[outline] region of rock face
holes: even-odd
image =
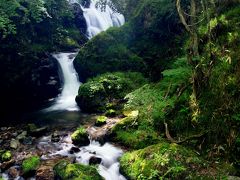
[[[79,4],[75,3],[73,4],[72,5],[72,6],[75,18],[74,19],[76,25],[81,32],[85,34],[87,33],[86,30],[87,30],[87,26],[85,18],[84,18],[82,9]],[[86,4],[87,6],[87,3]]]

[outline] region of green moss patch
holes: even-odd
[[[33,175],[39,166],[40,164],[40,158],[37,156],[34,156],[30,157],[24,160],[22,164],[22,169],[25,176],[29,176]]]
[[[54,168],[55,176],[62,179],[63,180],[73,179],[92,180],[103,180],[103,179],[98,173],[96,167],[92,166],[88,166],[80,164],[71,164],[67,161],[66,161],[63,160],[56,164]]]

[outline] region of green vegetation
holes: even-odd
[[[118,73],[110,73],[104,74],[88,80],[87,82],[80,86],[78,96],[76,97],[76,101],[79,106],[80,106],[81,110],[88,112],[105,112],[109,107],[110,103],[115,103],[124,98],[125,95],[135,89],[141,86],[147,82],[147,80],[139,73],[127,72],[129,73],[122,73],[116,72]]]
[[[230,172],[234,172],[233,168],[231,165],[223,167],[218,167],[216,171],[210,173],[209,169],[211,168],[207,161],[203,160],[201,157],[191,150],[181,146],[173,143],[171,144],[164,142],[139,150],[127,153],[121,158],[121,168],[124,174],[125,174],[131,179],[186,179],[213,179],[213,175],[221,179],[226,177],[225,175]]]
[[[0,70],[2,74],[0,80],[2,83],[0,91],[1,105],[1,115],[9,114],[10,107],[16,110],[16,114],[27,110],[38,107],[48,99],[54,97],[59,93],[58,89],[60,85],[51,86],[47,77],[54,76],[58,77],[57,68],[52,59],[50,53],[57,51],[72,50],[81,46],[87,40],[84,34],[85,21],[78,19],[78,14],[82,12],[76,12],[70,4],[65,0],[9,0],[11,1],[0,0],[0,61],[1,63]],[[78,28],[79,22],[84,27]],[[51,69],[47,70],[46,71],[47,67]]]
[[[84,146],[89,145],[90,141],[89,141],[87,132],[85,128],[81,126],[81,127],[78,128],[71,136],[73,143],[73,144],[81,146]]]
[[[63,180],[72,179],[76,179],[93,180],[91,179],[98,180],[103,180],[103,179],[98,173],[96,168],[92,166],[88,166],[80,164],[70,164],[68,161],[62,160],[55,165],[54,170],[56,177],[60,177]]]
[[[83,84],[80,86],[76,101],[82,111],[92,113],[101,113],[96,120],[96,125],[100,126],[106,123],[107,118],[115,117],[118,122],[111,130],[111,134],[107,134],[109,139],[129,149],[121,159],[121,170],[130,179],[232,179],[228,176],[240,176],[240,40],[240,7],[239,0],[173,0],[112,0],[113,5],[126,16],[127,22],[121,28],[113,27],[89,40],[83,35],[86,31],[86,23],[81,20],[82,14],[81,10],[69,5],[66,0],[14,0],[4,2],[0,0],[0,71],[2,75],[0,79],[2,83],[0,89],[1,101],[7,109],[21,110],[25,103],[29,104],[46,100],[56,95],[58,91],[51,92],[43,85],[47,80],[41,81],[39,71],[54,64],[45,63],[49,58],[48,52],[80,48],[74,64]],[[95,167],[69,163],[68,161],[61,161],[53,168],[58,179],[101,179]],[[87,130],[81,126],[71,135],[73,143],[80,146],[89,145]],[[32,157],[23,161],[23,169],[25,173],[34,171],[39,164],[39,157]],[[11,160],[11,151],[0,151],[1,162]],[[57,71],[56,67],[55,74],[51,71],[47,76],[55,76]],[[31,131],[36,128],[33,124],[27,128]],[[105,0],[101,0],[104,9]]]
[[[106,124],[107,118],[106,116],[98,116],[95,123],[96,126],[101,126],[105,124]]]
[[[157,80],[161,79],[161,72],[169,63],[173,56],[181,52],[181,46],[184,40],[184,37],[181,28],[179,25],[179,18],[176,12],[174,3],[167,0],[143,0],[139,1],[135,1],[137,5],[130,7],[136,9],[131,11],[134,12],[128,22],[123,26],[119,28],[112,28],[98,35],[85,44],[84,48],[81,48],[79,54],[76,59],[75,64],[76,69],[82,81],[86,81],[87,78],[96,76],[97,75],[108,72],[123,71],[139,71],[144,73],[153,80]],[[132,3],[132,0],[126,3]]]
[[[34,174],[35,170],[36,171],[40,164],[40,158],[37,156],[34,156],[30,157],[24,160],[22,164],[22,169],[24,174],[28,176],[28,175],[31,176],[28,174]]]
[[[11,160],[12,156],[12,155],[11,151],[4,151],[6,152],[2,151],[3,152],[0,151],[1,158],[1,162],[2,160],[3,162]]]

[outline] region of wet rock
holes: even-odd
[[[23,141],[23,144],[26,145],[31,145],[33,142],[33,138],[29,136],[30,137],[26,137]]]
[[[2,132],[3,131],[7,130],[7,127],[2,127],[0,128]]]
[[[80,148],[76,147],[72,147],[69,151],[70,154],[72,154],[80,152]]]
[[[91,158],[90,156],[89,163],[90,165],[94,165],[99,164],[102,162],[102,159],[98,157],[92,156]]]
[[[60,140],[60,135],[56,132],[54,132],[51,137],[51,141],[54,142],[59,142]]]
[[[16,137],[16,139],[21,140],[25,139],[27,134],[27,131],[24,131]]]
[[[14,149],[17,149],[18,148],[20,144],[19,140],[13,139],[12,139],[10,143],[10,147]]]
[[[11,167],[8,171],[8,175],[11,177],[9,178],[15,178],[19,176],[20,172],[18,167],[14,166],[15,167]]]
[[[96,126],[101,126],[106,124],[107,122],[107,117],[105,116],[98,116],[95,123]]]
[[[40,128],[34,129],[30,131],[30,134],[33,136],[39,137],[43,135],[47,132],[48,128],[46,127],[42,127]]]
[[[36,180],[53,180],[54,178],[54,172],[52,167],[50,166],[42,166],[37,170],[36,175]]]
[[[8,169],[15,164],[15,160],[11,159],[13,160],[7,161],[9,162],[4,162],[0,165],[0,169],[4,170],[3,171]]]
[[[12,136],[16,137],[17,135],[18,137],[18,133],[16,132],[11,134],[13,135]]]

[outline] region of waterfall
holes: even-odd
[[[63,88],[62,92],[56,100],[54,105],[44,110],[48,112],[51,111],[65,110],[70,111],[75,111],[79,110],[79,109],[75,101],[75,97],[77,96],[80,83],[78,80],[77,74],[74,68],[73,63],[75,57],[76,57],[77,53],[59,53],[52,56],[57,59],[61,68],[63,75]],[[76,3],[80,5],[83,11],[83,15],[86,21],[87,25],[87,35],[89,39],[90,39],[99,33],[106,30],[110,27],[116,26],[118,27],[124,24],[125,20],[123,15],[115,11],[108,6],[107,4],[103,11],[96,5],[97,1],[91,1],[89,7],[84,7],[76,0],[68,0],[70,4]]]
[[[47,111],[65,110],[70,111],[75,111],[79,110],[79,109],[75,101],[75,97],[76,97],[78,93],[78,89],[80,85],[77,74],[75,70],[73,65],[73,61],[78,53],[59,53],[57,54],[53,54],[53,56],[58,62],[61,68],[61,69],[63,76],[63,87],[62,92],[56,100],[54,105],[44,110]]]
[[[110,27],[115,26],[119,27],[125,23],[125,20],[123,15],[117,12],[114,12],[107,4],[104,10],[101,10],[101,8],[96,6],[96,1],[91,1],[90,6],[91,7],[86,8],[82,7],[84,17],[86,21],[87,25],[87,30],[89,39],[93,37],[99,33],[106,30]]]

